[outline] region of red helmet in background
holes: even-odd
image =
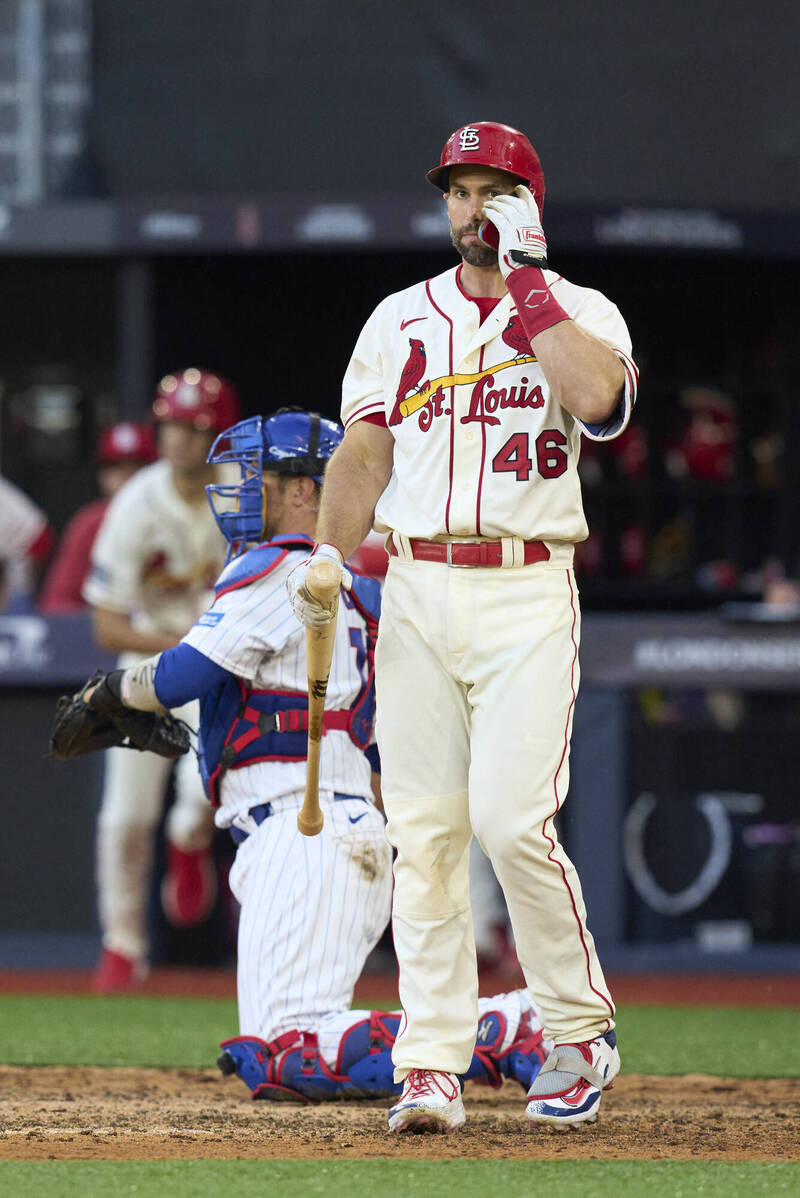
[[[241,409],[237,392],[229,381],[222,376],[212,372],[195,368],[191,368],[166,375],[159,383],[152,409],[156,421],[174,421],[187,424],[195,429],[219,434],[238,422],[241,416]]]
[[[102,431],[98,439],[96,457],[98,464],[104,466],[128,462],[153,463],[157,458],[157,448],[152,428],[147,424],[127,422],[120,422]]]
[[[545,192],[545,181],[540,161],[534,147],[523,133],[509,126],[494,122],[477,122],[457,129],[447,141],[442,151],[440,165],[427,172],[426,179],[443,191],[448,191],[450,167],[458,165],[476,165],[487,166],[506,171],[522,179],[534,195],[541,216]]]

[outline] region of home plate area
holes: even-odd
[[[661,1159],[751,1161],[800,1160],[800,1079],[728,1079],[697,1075],[674,1077],[621,1076],[604,1097],[598,1122],[570,1133],[531,1128],[524,1116],[524,1094],[511,1082],[496,1091],[468,1084],[464,1092],[467,1125],[455,1135],[390,1135],[385,1124],[389,1102],[354,1101],[313,1105],[251,1101],[244,1086],[214,1070],[0,1066],[0,1090],[4,1097],[4,1116],[0,1136],[0,1158],[5,1160],[279,1159],[399,1157],[444,1158],[652,1160]]]

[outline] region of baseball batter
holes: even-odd
[[[310,840],[296,830],[305,782],[308,712],[305,636],[286,600],[286,578],[313,546],[322,472],[343,434],[336,424],[299,409],[282,409],[271,417],[246,419],[216,441],[211,458],[217,465],[239,464],[240,483],[208,487],[234,556],[216,583],[214,602],[177,646],[106,679],[125,704],[151,711],[201,698],[201,765],[218,826],[228,829],[238,847],[229,882],[241,905],[237,975],[240,1035],[222,1043],[221,1069],[240,1075],[258,1099],[398,1095],[390,1054],[401,1013],[350,1011],[353,988],[366,958],[388,923],[392,889],[391,852],[374,798],[370,748],[374,707],[373,660],[381,591],[375,579],[347,574],[342,592],[328,687],[320,768],[320,799],[325,818],[321,835]],[[541,1026],[526,991],[482,999],[466,1076],[496,1086],[507,1076],[529,1085],[543,1058]]]
[[[120,653],[120,666],[127,666],[176,643],[204,610],[225,557],[225,545],[207,502],[204,486],[216,477],[206,460],[213,438],[239,416],[239,402],[232,385],[218,375],[192,368],[161,380],[154,402],[160,460],[138,472],[112,500],[92,550],[92,567],[82,593],[93,609],[94,636],[105,650]],[[152,867],[155,830],[161,815],[172,763],[154,755],[112,749],[106,754],[104,786],[97,832],[97,883],[103,950],[92,984],[100,993],[137,987],[146,972],[147,954],[146,911]],[[175,776],[176,797],[167,820],[167,870],[163,890],[165,912],[179,926],[201,922],[212,907],[217,888],[209,849],[214,830],[196,762],[187,756],[178,763]],[[199,716],[196,705],[178,713],[196,730]]]
[[[482,121],[456,130],[427,179],[443,192],[459,266],[383,300],[362,330],[344,380],[342,414],[347,433],[327,473],[315,553],[342,562],[372,525],[387,535],[390,555],[376,660],[377,726],[389,840],[397,847],[393,926],[405,1020],[392,1053],[404,1090],[388,1119],[391,1130],[459,1126],[464,1114],[457,1080],[472,1054],[478,986],[468,889],[469,846],[473,832],[489,857],[505,894],[521,965],[554,1049],[528,1093],[528,1119],[562,1128],[595,1119],[602,1094],[619,1070],[612,1004],[588,927],[578,878],[557,839],[553,821],[567,794],[570,733],[579,677],[580,614],[572,565],[574,544],[587,536],[577,469],[581,437],[605,440],[624,430],[635,401],[637,375],[627,329],[616,307],[603,294],[575,285],[548,268],[541,216],[545,184],[538,156],[525,135],[505,125]],[[325,615],[304,590],[306,563],[290,576],[290,593],[299,619],[311,622]]]

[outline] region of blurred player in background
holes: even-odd
[[[233,558],[216,583],[216,599],[177,646],[110,677],[108,685],[127,705],[147,710],[174,709],[199,696],[201,703],[201,763],[219,827],[228,829],[238,849],[229,884],[240,903],[237,984],[241,1035],[222,1043],[221,1069],[242,1078],[256,1097],[264,1099],[397,1095],[390,1055],[401,1013],[350,1010],[354,984],[389,919],[392,885],[391,852],[375,799],[371,743],[374,705],[373,656],[380,605],[380,586],[372,578],[348,574],[342,594],[326,700],[320,770],[321,834],[307,839],[296,828],[305,785],[308,711],[305,634],[290,610],[285,583],[289,572],[313,547],[323,470],[343,434],[338,425],[302,409],[282,409],[270,417],[246,419],[222,436],[211,451],[214,463],[238,465],[239,483],[210,487]],[[527,1087],[542,1063],[541,1027],[527,992],[519,991],[480,1000],[477,1048],[466,1076],[496,1086],[507,1076]]]
[[[3,585],[0,591],[0,611],[19,612],[30,610],[38,579],[55,543],[55,533],[46,515],[23,490],[0,475],[0,560],[2,564]]]
[[[143,466],[154,462],[157,457],[155,437],[150,425],[122,421],[101,432],[97,448],[97,482],[101,497],[81,507],[72,517],[65,527],[45,578],[39,598],[39,610],[49,614],[76,611],[87,606],[81,590],[89,572],[92,547],[111,500],[120,488]]]
[[[176,644],[204,610],[225,557],[225,544],[206,499],[205,485],[217,481],[217,471],[205,461],[214,437],[238,418],[241,406],[232,384],[217,374],[192,368],[162,378],[153,406],[160,460],[140,470],[113,498],[93,548],[91,571],[82,593],[93,610],[94,638],[105,651],[120,654],[120,666],[128,666]],[[109,749],[97,836],[97,882],[103,951],[92,985],[99,992],[126,990],[138,986],[146,973],[148,949],[146,913],[154,850],[154,834],[162,813],[171,763],[154,755]],[[216,896],[216,879],[211,853],[213,822],[193,755],[180,760],[175,770],[175,800],[166,819],[167,869],[161,896],[166,916],[175,926],[195,926],[208,916]],[[198,709],[193,705],[177,714],[197,729]]]

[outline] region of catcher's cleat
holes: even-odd
[[[194,927],[204,922],[212,911],[218,892],[217,877],[211,849],[207,848],[196,852],[187,852],[172,844],[167,844],[167,867],[161,889],[162,906],[168,922],[175,927]]]
[[[620,1068],[620,1062],[615,1033],[611,1032],[588,1042],[556,1045],[550,1053],[528,1092],[527,1116],[534,1126],[544,1124],[556,1129],[568,1130],[595,1121],[603,1091],[611,1088]]]
[[[109,949],[103,949],[100,960],[96,968],[91,981],[92,992],[105,994],[133,992],[139,990],[143,984],[147,971],[146,965],[141,961],[127,957]]]
[[[393,1132],[435,1133],[455,1131],[465,1123],[465,1113],[461,1096],[461,1084],[455,1074],[429,1070],[415,1069],[407,1075],[399,1101],[389,1111],[389,1130]]]

